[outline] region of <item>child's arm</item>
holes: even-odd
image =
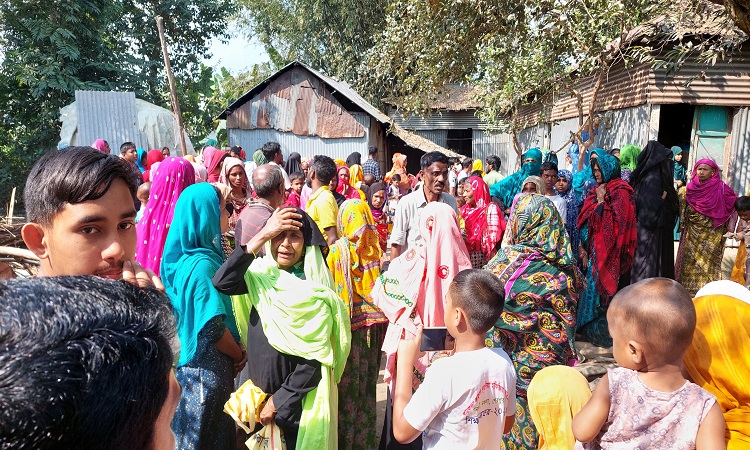
[[[504,426],[503,434],[506,434],[510,432],[515,422],[515,413],[511,416],[506,416]]]
[[[594,391],[592,396],[586,404],[574,418],[572,424],[573,433],[576,440],[585,443],[591,442],[599,433],[609,414],[610,402],[608,376],[606,373],[600,380]]]
[[[414,441],[420,434],[422,430],[415,429],[404,417],[404,410],[406,406],[412,398],[412,389],[413,365],[419,355],[419,347],[421,342],[422,332],[422,326],[418,326],[418,332],[414,339],[402,339],[399,344],[398,348],[396,381],[393,399],[393,433],[396,440],[400,443],[405,444]]]
[[[714,404],[700,424],[699,427],[696,440],[696,450],[726,450],[725,433],[726,425],[722,411],[718,403]]]

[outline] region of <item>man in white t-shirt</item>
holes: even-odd
[[[473,160],[469,157],[463,159],[461,163],[462,169],[457,175],[457,183],[461,183],[462,181],[470,176],[472,164],[473,164]]]
[[[284,181],[285,189],[289,190],[291,186],[291,182],[287,173],[282,165],[283,160],[283,156],[280,144],[275,142],[266,142],[261,149],[262,152],[267,160],[269,161],[268,164],[274,165],[278,166],[281,170]]]
[[[546,162],[542,164],[540,171],[544,186],[544,195],[553,203],[560,214],[563,224],[565,223],[567,211],[567,202],[558,193],[554,187],[558,180],[558,168],[556,164],[552,162]]]
[[[495,323],[504,308],[503,286],[499,279],[488,271],[468,269],[459,273],[452,282],[447,295],[444,316],[447,331],[455,340],[454,354],[434,361],[427,371],[423,382],[412,396],[412,367],[418,356],[423,329],[419,325],[416,338],[402,340],[398,349],[397,372],[393,403],[393,436],[402,444],[412,442],[423,432],[423,448],[452,450],[469,449],[500,449],[502,435],[510,431],[515,420],[517,378],[511,360],[502,349],[485,347],[485,334]]]

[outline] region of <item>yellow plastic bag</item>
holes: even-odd
[[[745,284],[745,266],[747,258],[747,252],[746,245],[744,239],[740,241],[738,249],[737,255],[730,279],[744,286]]]
[[[286,450],[286,446],[283,440],[280,428],[274,423],[272,425],[264,426],[261,430],[254,434],[246,441],[246,445],[249,450]]]
[[[255,428],[256,424],[260,422],[260,414],[268,396],[249,379],[235,392],[231,395],[229,400],[225,403],[224,412],[231,416],[240,427],[247,433],[251,433]],[[265,426],[246,441],[246,446],[251,450],[286,450],[281,430],[274,422],[273,424]]]

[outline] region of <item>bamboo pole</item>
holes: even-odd
[[[13,187],[12,189],[10,202],[8,208],[7,225],[12,226],[13,217],[14,213],[15,198],[16,194],[16,187]]]
[[[179,102],[177,95],[176,86],[170,62],[162,17],[158,16],[157,15],[156,20],[158,31],[163,53],[165,68],[168,78],[170,94],[170,101],[174,115],[178,125],[179,141],[181,146],[182,156],[186,155],[187,149],[186,145],[184,129]]]

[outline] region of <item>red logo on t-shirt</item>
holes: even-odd
[[[445,279],[447,278],[449,273],[449,268],[445,265],[443,265],[438,268],[438,275],[441,279]]]

